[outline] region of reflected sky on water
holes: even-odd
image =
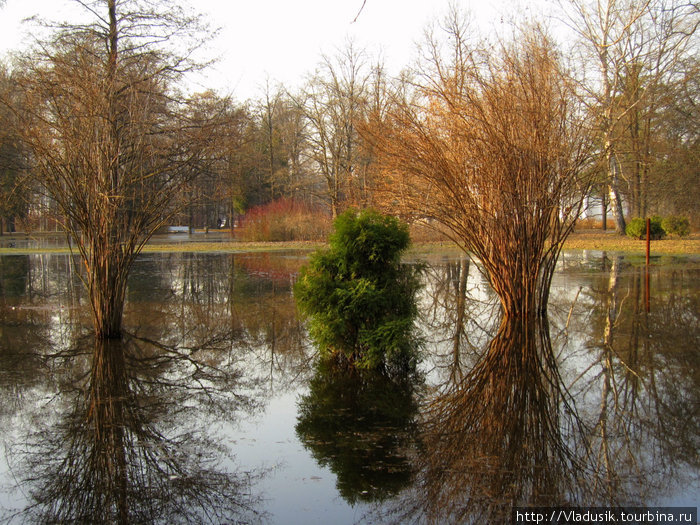
[[[644,505],[697,505],[699,465],[700,259],[691,257],[658,257],[650,267],[648,312],[644,258],[597,253],[563,253],[553,282],[547,319],[503,323],[496,298],[474,263],[455,255],[428,255],[419,299],[423,357],[419,373],[404,379],[349,375],[320,364],[295,309],[291,286],[306,256],[304,252],[236,254],[143,254],[136,262],[129,281],[125,323],[128,337],[109,351],[95,344],[90,335],[89,306],[75,266],[67,254],[0,256],[0,431],[3,441],[1,520],[18,524],[54,518],[122,522],[268,522],[272,523],[473,522],[505,516],[513,504]],[[155,499],[141,498],[150,491],[162,495]],[[84,514],[98,506],[103,515]]]

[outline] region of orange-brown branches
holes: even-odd
[[[449,53],[450,60],[443,59],[436,44],[430,46],[431,54],[427,65],[401,97],[397,96],[387,118],[372,128],[365,128],[364,133],[380,153],[385,180],[385,202],[410,218],[441,224],[451,239],[480,260],[507,314],[544,311],[551,274],[560,248],[578,213],[585,184],[581,176],[586,157],[583,127],[570,84],[548,39],[537,29],[521,32],[519,41],[501,45],[498,52],[473,49],[464,38],[453,38],[453,46],[462,46],[460,53]],[[464,35],[466,30],[455,21],[451,35]]]

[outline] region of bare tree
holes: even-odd
[[[302,108],[296,103],[292,97],[285,95],[281,101],[281,108],[279,116],[279,129],[281,144],[287,160],[285,181],[287,193],[295,199],[311,202],[313,184],[308,159],[305,154],[308,143],[307,122]]]
[[[674,0],[656,0],[650,4],[648,14],[635,24],[626,44],[628,56],[623,69],[619,95],[623,112],[619,137],[627,146],[620,157],[627,189],[630,211],[641,217],[648,216],[650,207],[653,212],[659,213],[658,204],[650,199],[651,172],[656,160],[664,154],[659,145],[663,129],[663,108],[675,105],[674,101],[682,96],[687,79],[686,74],[688,63],[697,53],[697,41],[694,37],[700,22],[700,8],[684,1]]]
[[[336,58],[325,57],[315,75],[309,82],[300,102],[308,122],[310,149],[310,156],[318,171],[325,182],[332,215],[335,218],[341,209],[351,179],[355,176],[359,160],[359,139],[356,127],[357,122],[363,110],[370,75],[366,70],[366,55],[351,42]]]
[[[265,185],[269,187],[269,199],[273,200],[281,194],[286,185],[283,180],[288,173],[286,169],[287,160],[280,150],[281,137],[278,122],[278,116],[281,110],[283,92],[278,88],[273,91],[268,79],[265,84],[263,94],[263,99],[260,103],[259,110],[261,125],[261,147],[265,155],[265,169],[263,170]]]
[[[580,175],[587,159],[586,140],[580,109],[550,41],[535,27],[518,33],[512,42],[503,43],[497,48],[480,48],[469,41],[469,28],[458,13],[452,13],[446,25],[450,45],[445,50],[435,35],[429,36],[423,66],[381,124],[365,130],[365,134],[380,152],[386,178],[386,206],[413,219],[438,224],[459,247],[479,259],[494,290],[498,294],[506,317],[542,315],[546,308],[552,274],[560,249],[579,213],[587,182]]]
[[[700,162],[700,108],[698,104],[700,97],[700,58],[694,57],[683,62],[681,71],[676,80],[665,88],[672,95],[664,100],[654,119],[653,136],[649,138],[652,164],[644,167],[650,169],[646,180],[642,178],[642,184],[646,183],[644,203],[661,215],[684,215],[689,217],[692,224],[696,225],[700,224],[700,207],[698,207],[697,196],[700,192],[700,177],[698,177],[698,166]]]
[[[586,0],[561,0],[561,4],[568,24],[578,36],[583,49],[589,77],[581,83],[586,86],[588,103],[592,113],[596,115],[602,168],[606,174],[605,182],[618,233],[625,234],[625,223],[622,197],[626,185],[631,188],[630,200],[637,201],[637,211],[645,210],[643,192],[646,188],[646,180],[651,153],[652,119],[666,90],[661,87],[676,75],[676,66],[688,52],[693,53],[690,43],[700,21],[700,12],[694,3],[683,0],[609,0],[594,2]],[[623,152],[625,139],[633,149],[636,159],[628,173],[624,172]]]
[[[176,196],[205,161],[209,121],[198,121],[187,109],[187,102],[174,91],[175,82],[197,65],[191,60],[201,43],[201,21],[177,7],[130,0],[97,0],[81,3],[91,19],[83,24],[60,24],[51,40],[43,42],[22,63],[23,78],[20,84],[23,100],[19,132],[32,157],[31,171],[45,192],[57,205],[62,215],[62,226],[74,241],[83,261],[96,335],[101,338],[120,337],[127,277],[133,261],[151,235],[168,220]]]
[[[351,193],[352,202],[361,208],[372,207],[376,206],[376,188],[381,178],[380,169],[376,161],[376,153],[371,142],[362,139],[361,134],[358,146],[358,158],[355,173],[352,180]],[[365,100],[362,113],[357,117],[357,127],[372,126],[374,122],[381,122],[386,115],[391,100],[390,91],[392,81],[388,77],[380,59],[372,67],[368,79]]]
[[[211,227],[217,227],[228,212],[228,200],[226,196],[228,190],[226,144],[231,131],[232,116],[235,112],[232,102],[228,97],[222,97],[210,90],[191,96],[188,102],[188,117],[192,123],[208,123],[210,133],[205,137],[208,144],[197,170],[187,185],[187,190],[181,201],[188,209],[188,224],[191,230],[197,226],[202,227],[207,231]],[[201,148],[201,144],[193,143],[194,148]]]

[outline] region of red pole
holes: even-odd
[[[647,218],[646,221],[646,264],[648,267],[650,260],[650,218]]]

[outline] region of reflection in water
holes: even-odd
[[[25,255],[9,256],[0,257],[0,295],[4,297],[18,297],[25,293],[27,285],[29,268],[29,257]]]
[[[440,355],[438,364],[447,362],[450,374],[438,377],[436,393],[427,398],[422,412],[421,447],[415,462],[415,482],[392,507],[375,509],[382,521],[430,523],[507,523],[513,506],[540,505],[653,505],[664,501],[684,482],[696,483],[700,471],[698,413],[698,297],[695,270],[663,280],[656,275],[652,312],[645,311],[643,268],[626,266],[620,257],[604,260],[605,272],[590,275],[595,281],[586,285],[583,300],[570,284],[564,289],[573,306],[561,302],[562,294],[553,294],[554,307],[555,333],[568,335],[552,346],[548,319],[503,318],[495,338],[481,350],[461,353],[461,368],[456,357],[456,338],[442,338],[442,346],[454,354],[450,360]],[[441,315],[446,319],[461,319],[464,305],[453,293],[462,294],[465,286],[446,287],[438,281],[431,289],[439,292],[438,298],[448,297],[444,290],[450,289],[454,299],[440,302],[454,309]]]
[[[451,383],[460,380],[473,364],[473,359],[491,339],[499,317],[499,302],[497,297],[488,286],[477,268],[466,256],[455,260],[443,256],[442,260],[434,261],[427,265],[424,273],[427,278],[424,288],[422,314],[423,330],[436,344],[432,352],[441,362],[435,366],[440,372],[439,382]]]
[[[62,394],[69,397],[67,413],[59,415],[57,424],[47,417],[44,428],[32,434],[26,447],[19,455],[22,459],[23,485],[31,503],[20,515],[25,520],[47,523],[232,523],[256,521],[260,518],[255,510],[256,499],[250,491],[258,473],[237,474],[221,463],[229,448],[207,429],[197,425],[184,431],[195,416],[201,426],[208,417],[232,412],[250,402],[239,397],[232,403],[222,389],[235,388],[236,375],[223,372],[226,366],[208,366],[204,347],[195,360],[193,351],[159,348],[138,340],[95,341],[90,370],[74,388]]]
[[[380,501],[397,494],[411,483],[413,471],[408,452],[413,440],[417,407],[414,397],[416,377],[389,377],[378,372],[358,370],[353,367],[339,366],[332,360],[323,360],[317,366],[316,373],[310,382],[310,392],[300,400],[296,431],[301,441],[321,465],[328,466],[337,478],[336,486],[342,497],[351,504],[361,501]]]
[[[179,341],[193,337],[197,340],[205,339],[212,327],[224,328],[232,334],[237,349],[255,357],[255,368],[263,368],[270,385],[275,381],[277,389],[286,388],[297,378],[309,376],[306,333],[303,324],[298,317],[291,290],[294,273],[303,261],[299,255],[271,258],[269,254],[190,254],[184,253],[153,256],[139,261],[132,273],[126,322],[138,321],[138,333],[157,341]]]
[[[700,362],[696,351],[700,344],[700,330],[697,289],[689,288],[683,277],[672,271],[670,280],[655,278],[656,293],[651,311],[646,308],[645,284],[647,268],[628,264],[619,256],[612,256],[606,280],[591,288],[595,307],[599,311],[596,329],[601,336],[590,343],[596,354],[586,374],[579,375],[571,390],[584,408],[589,428],[590,455],[586,459],[592,473],[590,481],[596,489],[596,500],[605,505],[642,504],[669,490],[675,480],[682,479],[688,470],[700,473],[700,419],[699,378]]]
[[[35,255],[4,259],[0,267],[0,429],[5,442],[17,442],[9,455],[16,477],[23,473],[34,506],[9,521],[119,519],[125,508],[133,521],[168,521],[201,521],[203,509],[219,509],[209,521],[258,520],[246,473],[235,474],[231,453],[251,469],[288,460],[265,477],[273,522],[352,522],[371,507],[367,522],[504,522],[513,503],[695,505],[700,463],[700,266],[698,259],[656,259],[651,266],[651,310],[645,311],[643,258],[563,254],[550,297],[548,325],[529,322],[502,324],[476,264],[457,258],[431,256],[421,299],[421,329],[427,342],[423,368],[427,385],[340,375],[335,370],[312,366],[313,353],[295,311],[290,285],[301,255],[292,253],[277,257],[254,254],[144,254],[136,264],[130,280],[125,326],[139,336],[126,339],[122,357],[80,341],[91,319],[81,286],[66,255]],[[258,417],[264,408],[269,435],[258,431]],[[258,402],[254,415],[243,411],[252,397]],[[91,377],[93,351],[103,362]],[[101,515],[84,502],[103,502]],[[334,471],[329,477],[315,462]],[[4,485],[15,480],[5,471]],[[220,507],[225,490],[231,497]]]
[[[418,460],[418,474],[413,493],[401,503],[394,518],[399,522],[410,521],[437,523],[494,523],[507,521],[512,505],[550,505],[574,501],[576,490],[575,484],[579,466],[568,439],[577,425],[568,395],[562,386],[550,342],[546,318],[506,318],[484,355],[462,379],[451,384],[429,401],[426,408],[422,436],[422,453]]]

